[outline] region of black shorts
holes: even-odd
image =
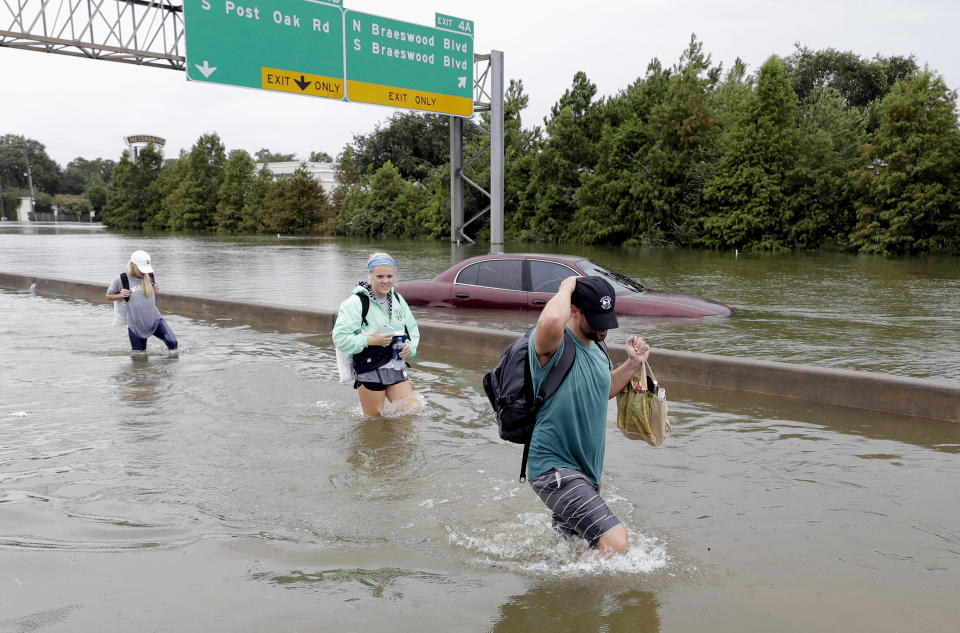
[[[365,388],[370,391],[374,391],[378,392],[385,391],[388,386],[382,383],[369,382],[365,382],[355,381],[354,386],[355,390],[361,386]]]

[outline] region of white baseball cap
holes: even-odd
[[[153,269],[151,265],[151,259],[149,254],[141,249],[133,252],[130,258],[130,261],[137,266],[141,273],[145,274],[154,273]]]

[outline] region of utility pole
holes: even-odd
[[[31,211],[35,212],[35,194],[32,179],[32,175],[27,148],[23,147],[23,153],[26,164],[27,171],[25,175],[27,176],[30,192],[30,201]]]

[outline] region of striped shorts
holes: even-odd
[[[580,471],[566,468],[554,468],[530,480],[531,487],[553,513],[553,528],[566,536],[578,535],[588,541],[590,546],[594,548],[602,535],[620,523],[599,495],[599,487]]]

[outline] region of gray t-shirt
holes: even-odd
[[[128,275],[128,281],[131,293],[127,307],[128,328],[138,337],[146,339],[154,334],[161,316],[155,304],[156,293],[152,293],[149,297],[145,296],[142,284],[144,280]],[[123,288],[120,275],[111,284],[106,294],[116,294]]]

